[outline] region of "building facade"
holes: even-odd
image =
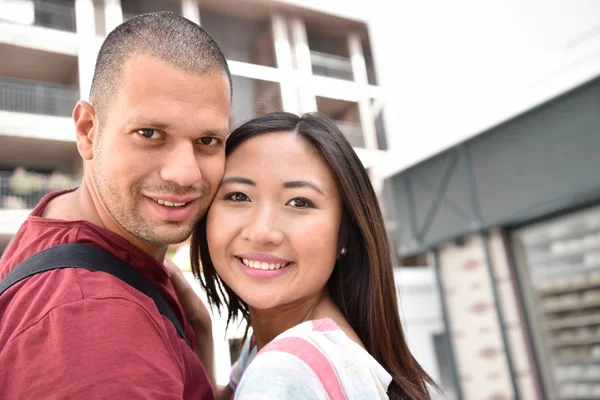
[[[364,22],[276,1],[116,0],[16,0],[0,2],[0,255],[36,203],[49,191],[75,185],[83,170],[77,150],[71,113],[78,99],[88,100],[96,56],[106,34],[123,21],[139,14],[158,11],[174,11],[202,25],[220,45],[227,59],[232,75],[234,91],[230,127],[234,128],[245,120],[268,112],[281,110],[298,113],[318,110],[334,119],[373,176],[376,186],[382,181],[373,167],[386,151],[386,138],[382,116],[382,91],[377,82],[367,26]],[[225,330],[225,322],[215,313],[215,333],[217,383],[227,384],[236,338],[243,336],[244,326]],[[185,264],[185,251],[173,253],[181,264]],[[201,296],[201,291],[188,271],[188,277]]]
[[[205,27],[221,46],[230,66],[235,91],[231,124],[232,129],[249,118],[271,111],[282,110],[298,113],[317,110],[333,118],[354,146],[368,169],[386,148],[386,139],[380,117],[381,91],[376,83],[367,30],[363,23],[274,2],[232,1],[228,2],[179,0],[132,1],[106,0],[19,0],[0,3],[0,140],[0,173],[3,209],[0,246],[4,246],[24,216],[14,209],[29,209],[35,198],[35,192],[44,192],[51,173],[55,171],[75,178],[81,171],[71,119],[73,104],[80,99],[87,100],[97,52],[106,33],[124,20],[137,14],[161,10],[178,12]],[[10,190],[10,174],[19,167],[38,175],[39,182],[30,184],[35,187],[24,191],[32,198],[18,202],[25,194]]]
[[[453,97],[454,102],[429,108],[430,113],[441,118],[414,126],[410,134],[425,130],[424,137],[438,132],[436,144],[408,146],[414,155],[405,165],[389,165],[386,186],[391,199],[397,253],[406,265],[420,265],[435,272],[446,330],[445,345],[452,363],[451,376],[457,399],[600,399],[600,282],[599,241],[600,180],[595,161],[600,142],[600,3],[587,1],[563,2],[489,2],[484,7],[464,0],[446,14],[465,24],[443,32],[462,41],[452,45],[441,37],[439,45],[449,44],[451,51],[466,57],[441,64],[455,73],[453,82],[441,82],[440,97]],[[390,139],[390,154],[397,154]],[[438,32],[450,26],[441,22]]]
[[[88,96],[96,54],[106,34],[124,20],[141,13],[163,10],[175,11],[205,27],[223,49],[233,74],[234,94],[231,127],[266,111],[283,110],[297,113],[319,110],[336,120],[370,172],[381,199],[394,248],[402,264],[396,275],[409,346],[423,366],[445,389],[442,399],[600,399],[599,232],[600,183],[595,160],[600,146],[600,3],[594,0],[543,0],[479,2],[475,0],[403,2],[391,7],[386,1],[248,0],[15,0],[0,2],[0,253],[37,200],[49,190],[75,182],[81,171],[70,114],[75,102]],[[218,382],[226,383],[235,342],[244,327],[226,332],[224,322],[218,319],[215,328]]]

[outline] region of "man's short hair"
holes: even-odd
[[[102,123],[105,117],[110,100],[118,92],[119,82],[125,64],[129,57],[135,54],[143,54],[158,58],[186,72],[199,75],[225,73],[229,81],[231,92],[232,86],[231,75],[224,55],[214,40],[203,28],[178,14],[171,12],[158,12],[137,16],[123,23],[110,32],[102,45],[98,55],[90,92],[90,99]]]

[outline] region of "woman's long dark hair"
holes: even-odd
[[[308,141],[327,163],[333,173],[342,200],[343,208],[338,251],[343,247],[347,250],[337,261],[327,285],[334,302],[358,335],[367,350],[394,378],[388,391],[390,399],[429,399],[427,385],[436,385],[413,357],[408,348],[400,320],[393,271],[393,266],[387,236],[377,198],[365,169],[352,147],[336,125],[326,117],[317,113],[310,113],[300,117],[291,113],[277,112],[250,120],[235,130],[227,140],[226,154],[229,155],[245,141],[262,134],[272,132],[293,132]],[[210,258],[206,235],[206,217],[197,226],[192,237],[191,254],[193,272],[207,293],[209,301],[217,307],[226,304],[228,311],[228,324],[241,316],[250,324],[248,307],[219,277]]]

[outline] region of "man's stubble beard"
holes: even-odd
[[[134,187],[129,188],[131,197],[135,203],[131,204],[122,196],[118,186],[111,185],[110,181],[104,172],[104,158],[100,149],[100,139],[93,147],[93,176],[95,184],[101,200],[104,206],[113,219],[125,230],[139,239],[152,244],[159,245],[166,245],[179,243],[185,241],[192,233],[196,224],[206,213],[210,204],[210,189],[204,190],[201,196],[197,201],[204,201],[205,203],[196,217],[185,230],[166,234],[162,234],[153,226],[140,215],[140,206],[139,201],[141,194],[142,185],[138,182]],[[175,226],[182,223],[176,222],[167,223]]]

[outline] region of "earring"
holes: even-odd
[[[347,248],[343,247],[340,252],[341,256],[342,255],[346,254],[346,249]]]

